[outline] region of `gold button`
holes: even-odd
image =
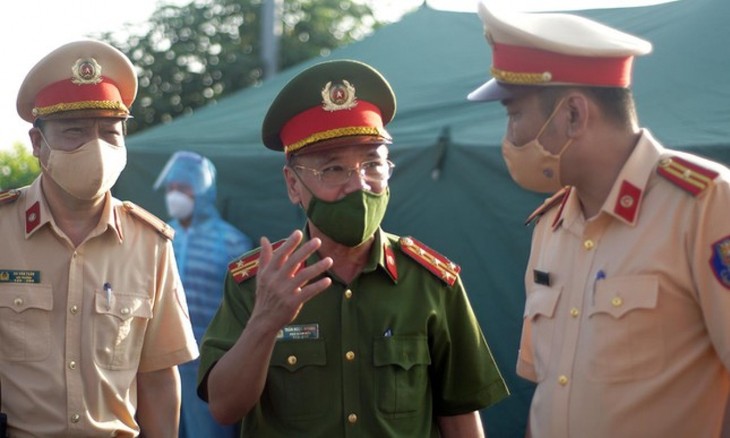
[[[71,422],[74,423],[78,423],[80,419],[80,415],[78,414],[73,414],[70,418]]]
[[[564,386],[568,383],[568,379],[567,376],[563,375],[560,375],[558,379],[558,383],[563,386]]]
[[[352,297],[353,293],[350,289],[347,289],[345,292],[345,297],[346,299],[350,299]]]
[[[121,309],[121,314],[124,315],[128,315],[130,313],[130,309],[125,307]]]
[[[348,415],[348,422],[352,424],[356,423],[358,418],[357,419],[357,415],[353,413],[352,413]]]
[[[295,365],[297,362],[297,357],[293,355],[292,355],[287,358],[287,363],[290,365]]]
[[[613,299],[612,297],[611,304],[615,307],[620,307],[623,303],[622,298],[620,297],[614,297]]]
[[[77,363],[74,361],[70,361],[68,365],[69,369],[74,370],[76,369]]]
[[[570,315],[575,318],[576,317],[578,316],[580,312],[579,311],[577,308],[573,307],[570,311]]]
[[[590,239],[588,239],[584,241],[584,248],[587,250],[591,250],[595,245],[595,243]]]
[[[15,298],[14,301],[13,300],[15,306],[21,306],[24,302],[22,298]]]
[[[70,309],[70,313],[75,315],[76,314],[77,314],[79,309],[77,305],[72,305]]]
[[[345,356],[348,361],[350,361],[354,360],[355,357],[355,353],[351,351],[348,351]]]

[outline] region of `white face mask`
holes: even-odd
[[[109,191],[116,182],[119,176],[126,165],[127,154],[124,145],[115,146],[100,139],[94,139],[71,151],[56,150],[52,147],[41,133],[44,141],[50,150],[47,165],[43,167],[49,176],[70,195],[82,200],[93,200]]]
[[[189,218],[192,216],[194,207],[194,199],[188,195],[179,191],[173,190],[166,194],[166,205],[168,213],[172,218],[179,220],[184,220]]]
[[[564,100],[561,100],[540,130],[535,139],[519,147],[505,138],[502,145],[502,153],[510,174],[516,183],[527,190],[544,193],[554,193],[561,189],[563,184],[560,175],[560,158],[572,142],[570,138],[557,154],[553,154],[546,150],[539,141],[539,137],[555,115]]]

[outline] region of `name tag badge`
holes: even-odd
[[[41,282],[41,271],[17,270],[10,270],[0,269],[0,283],[14,283],[37,284]]]
[[[277,340],[294,340],[317,339],[319,338],[319,328],[318,324],[314,323],[313,324],[291,325],[285,327],[277,333]]]

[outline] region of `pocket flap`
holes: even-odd
[[[595,288],[594,304],[590,314],[605,313],[618,319],[630,312],[639,309],[653,309],[657,306],[659,287],[657,277],[646,275],[611,278],[607,278],[596,283]]]
[[[53,309],[53,295],[50,285],[44,285],[36,284],[32,285],[24,284],[5,284],[0,290],[0,307],[10,309],[18,313],[31,309],[37,309],[49,311]]]
[[[326,351],[325,344],[323,339],[309,339],[307,340],[289,340],[277,342],[272,353],[271,366],[281,367],[293,372],[307,366],[322,366],[326,365]]]
[[[425,336],[389,336],[374,339],[374,366],[380,366],[397,365],[406,370],[410,369],[415,365],[429,365],[431,362],[427,339]]]
[[[549,318],[553,317],[558,301],[563,288],[537,287],[527,294],[524,315],[526,318],[533,319],[539,315]]]
[[[106,292],[102,290],[97,290],[95,298],[95,304],[96,312],[100,314],[106,314],[117,317],[121,320],[126,320],[133,317],[148,319],[152,318],[152,300],[146,295],[137,295],[118,293],[115,291],[107,296]]]

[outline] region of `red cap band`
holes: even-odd
[[[356,135],[388,136],[383,127],[381,113],[378,107],[366,101],[359,100],[354,108],[331,111],[326,110],[321,106],[313,107],[298,114],[290,119],[282,128],[280,132],[280,137],[286,153],[290,153],[316,142],[340,137]]]
[[[35,117],[39,117],[65,111],[94,109],[107,110],[119,110],[128,113],[128,109],[124,104],[118,88],[112,80],[102,77],[101,83],[93,84],[75,84],[70,80],[62,80],[51,84],[40,91],[36,96],[33,110]]]
[[[524,85],[544,85],[550,83],[578,84],[592,86],[620,87],[624,88],[630,85],[633,56],[609,57],[599,57],[568,55],[537,49],[497,43],[493,44],[493,74],[498,81]]]

